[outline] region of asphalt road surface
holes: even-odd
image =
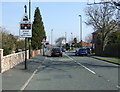
[[[70,52],[67,52],[63,54],[63,57],[52,57],[46,56],[44,61],[42,61],[42,68],[41,66],[36,69],[32,75],[21,88],[21,90],[118,90],[118,88],[120,88],[118,85],[118,66],[114,64],[109,63],[99,60],[94,59],[88,56],[75,56],[74,53]]]

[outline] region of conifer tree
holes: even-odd
[[[46,35],[43,23],[41,13],[40,15],[40,11],[38,7],[37,7],[35,11],[33,24],[32,27],[32,48],[35,49],[40,49],[42,44],[41,43],[43,39],[46,39]]]

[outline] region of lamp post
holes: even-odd
[[[51,29],[51,45],[53,45],[53,42],[52,44],[53,40],[53,29]]]
[[[81,43],[80,47],[82,47],[82,17],[83,16],[79,15],[80,19],[80,43]]]
[[[31,56],[31,38],[28,38],[29,46],[29,60]],[[29,19],[31,22],[31,0],[29,0]]]

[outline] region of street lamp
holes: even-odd
[[[31,38],[28,38],[29,46],[29,60],[31,56]],[[31,0],[29,0],[29,19],[31,22]]]
[[[79,15],[80,19],[80,38],[81,46],[79,47],[82,47],[82,17],[83,16]]]
[[[52,44],[53,40],[53,29],[51,29],[51,45],[53,45],[53,42]]]

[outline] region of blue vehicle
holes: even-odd
[[[86,55],[87,57],[88,54],[88,50],[84,48],[80,48],[76,49],[75,55]]]

